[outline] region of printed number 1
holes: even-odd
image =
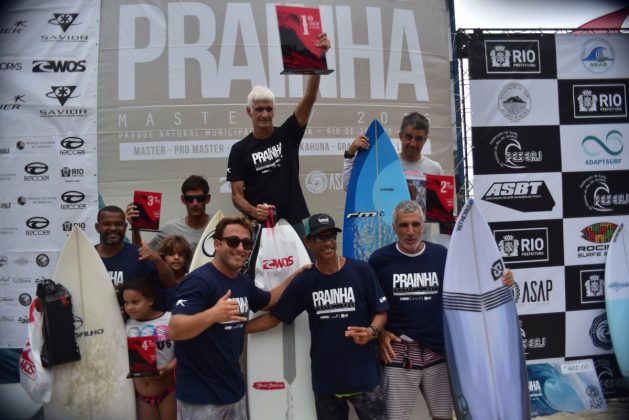
[[[308,27],[307,16],[305,15],[300,15],[302,19],[303,33],[303,35],[309,35]]]

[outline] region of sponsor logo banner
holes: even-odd
[[[627,180],[629,176],[629,171],[608,171],[606,172],[585,172],[563,173],[563,189],[564,217],[605,216],[629,214],[629,184]]]
[[[603,309],[594,309],[590,310],[566,311],[566,348],[565,357],[581,357],[590,355],[611,354],[611,340],[605,310]]]
[[[549,172],[556,172],[561,171],[561,160],[559,126],[542,126],[536,127],[525,126],[521,127],[472,127],[472,134],[474,169],[475,174]]]
[[[629,84],[629,79],[613,79],[595,80],[558,80],[560,116],[561,124],[588,124],[621,123],[629,122],[627,110],[627,96]]]
[[[533,174],[505,175],[479,175],[474,177],[474,187],[485,216],[488,221],[505,221],[517,219],[539,219],[562,218],[563,208],[561,200],[561,173],[534,173]]]
[[[490,35],[481,37],[472,36],[468,49],[470,64],[470,75],[471,79],[488,78],[513,78],[517,77],[534,78],[544,78],[548,79],[556,77],[556,61],[554,49],[554,38],[545,36],[523,36],[515,35],[507,37],[500,35]]]
[[[626,34],[614,34],[610,33],[603,36],[599,34],[586,34],[575,36],[568,34],[555,37],[557,52],[557,64],[558,78],[565,79],[612,78],[626,77],[629,66],[629,46],[626,40]]]
[[[628,169],[629,165],[629,124],[606,124],[604,125],[568,125],[560,127],[561,137],[561,148],[563,171],[569,172],[584,171],[599,171]]]
[[[549,313],[538,315],[523,315],[519,316],[520,322],[520,328],[526,360],[544,359],[564,356],[565,342],[564,329],[565,313],[560,312],[558,313]]]
[[[559,114],[557,106],[557,82],[553,80],[505,80],[498,82],[494,80],[470,80],[470,92],[471,108],[475,110],[472,119],[473,127],[488,126],[515,126],[559,125]]]
[[[562,248],[563,228],[561,220],[535,220],[537,221],[507,222],[493,222],[489,224],[501,254],[502,259],[509,268],[522,268],[546,266],[563,266],[563,252]]]
[[[622,223],[629,224],[629,216],[608,216],[604,215],[598,217],[572,218],[563,220],[564,244],[564,256],[566,265],[604,264],[606,260],[607,252],[612,235],[616,228]]]
[[[605,268],[604,264],[595,264],[597,265],[565,266],[566,292],[566,310],[605,309],[604,279],[605,277]]]
[[[562,267],[545,267],[543,268],[534,268],[514,270],[514,277],[516,280],[514,287],[514,296],[516,303],[518,315],[522,315],[561,312],[565,311],[564,275],[564,271]]]

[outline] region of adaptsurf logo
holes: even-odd
[[[622,162],[622,158],[618,157],[624,150],[624,140],[621,132],[617,130],[610,130],[606,135],[605,139],[601,139],[594,135],[588,135],[583,138],[581,145],[584,154],[588,156],[585,160],[585,165],[620,165]]]

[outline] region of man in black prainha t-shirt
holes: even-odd
[[[255,86],[248,96],[247,114],[252,118],[253,132],[232,147],[228,161],[227,180],[231,182],[232,200],[235,207],[252,219],[259,221],[265,221],[270,209],[276,209],[278,219],[283,218],[293,225],[301,236],[303,235],[302,219],[308,217],[309,213],[298,178],[299,170],[298,152],[313,105],[316,100],[320,79],[320,75],[309,75],[303,97],[297,104],[293,114],[279,127],[273,127],[274,105],[274,95],[267,87]],[[316,45],[326,50],[331,46],[326,35],[322,33]]]

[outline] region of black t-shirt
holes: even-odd
[[[305,127],[300,127],[294,113],[279,127],[275,127],[272,136],[265,140],[256,139],[252,133],[234,145],[230,151],[227,176],[228,181],[244,181],[245,186],[244,195],[246,200],[253,206],[264,203],[276,205],[278,219],[283,218],[293,225],[310,215],[303,194],[299,180],[299,147],[305,131]]]

